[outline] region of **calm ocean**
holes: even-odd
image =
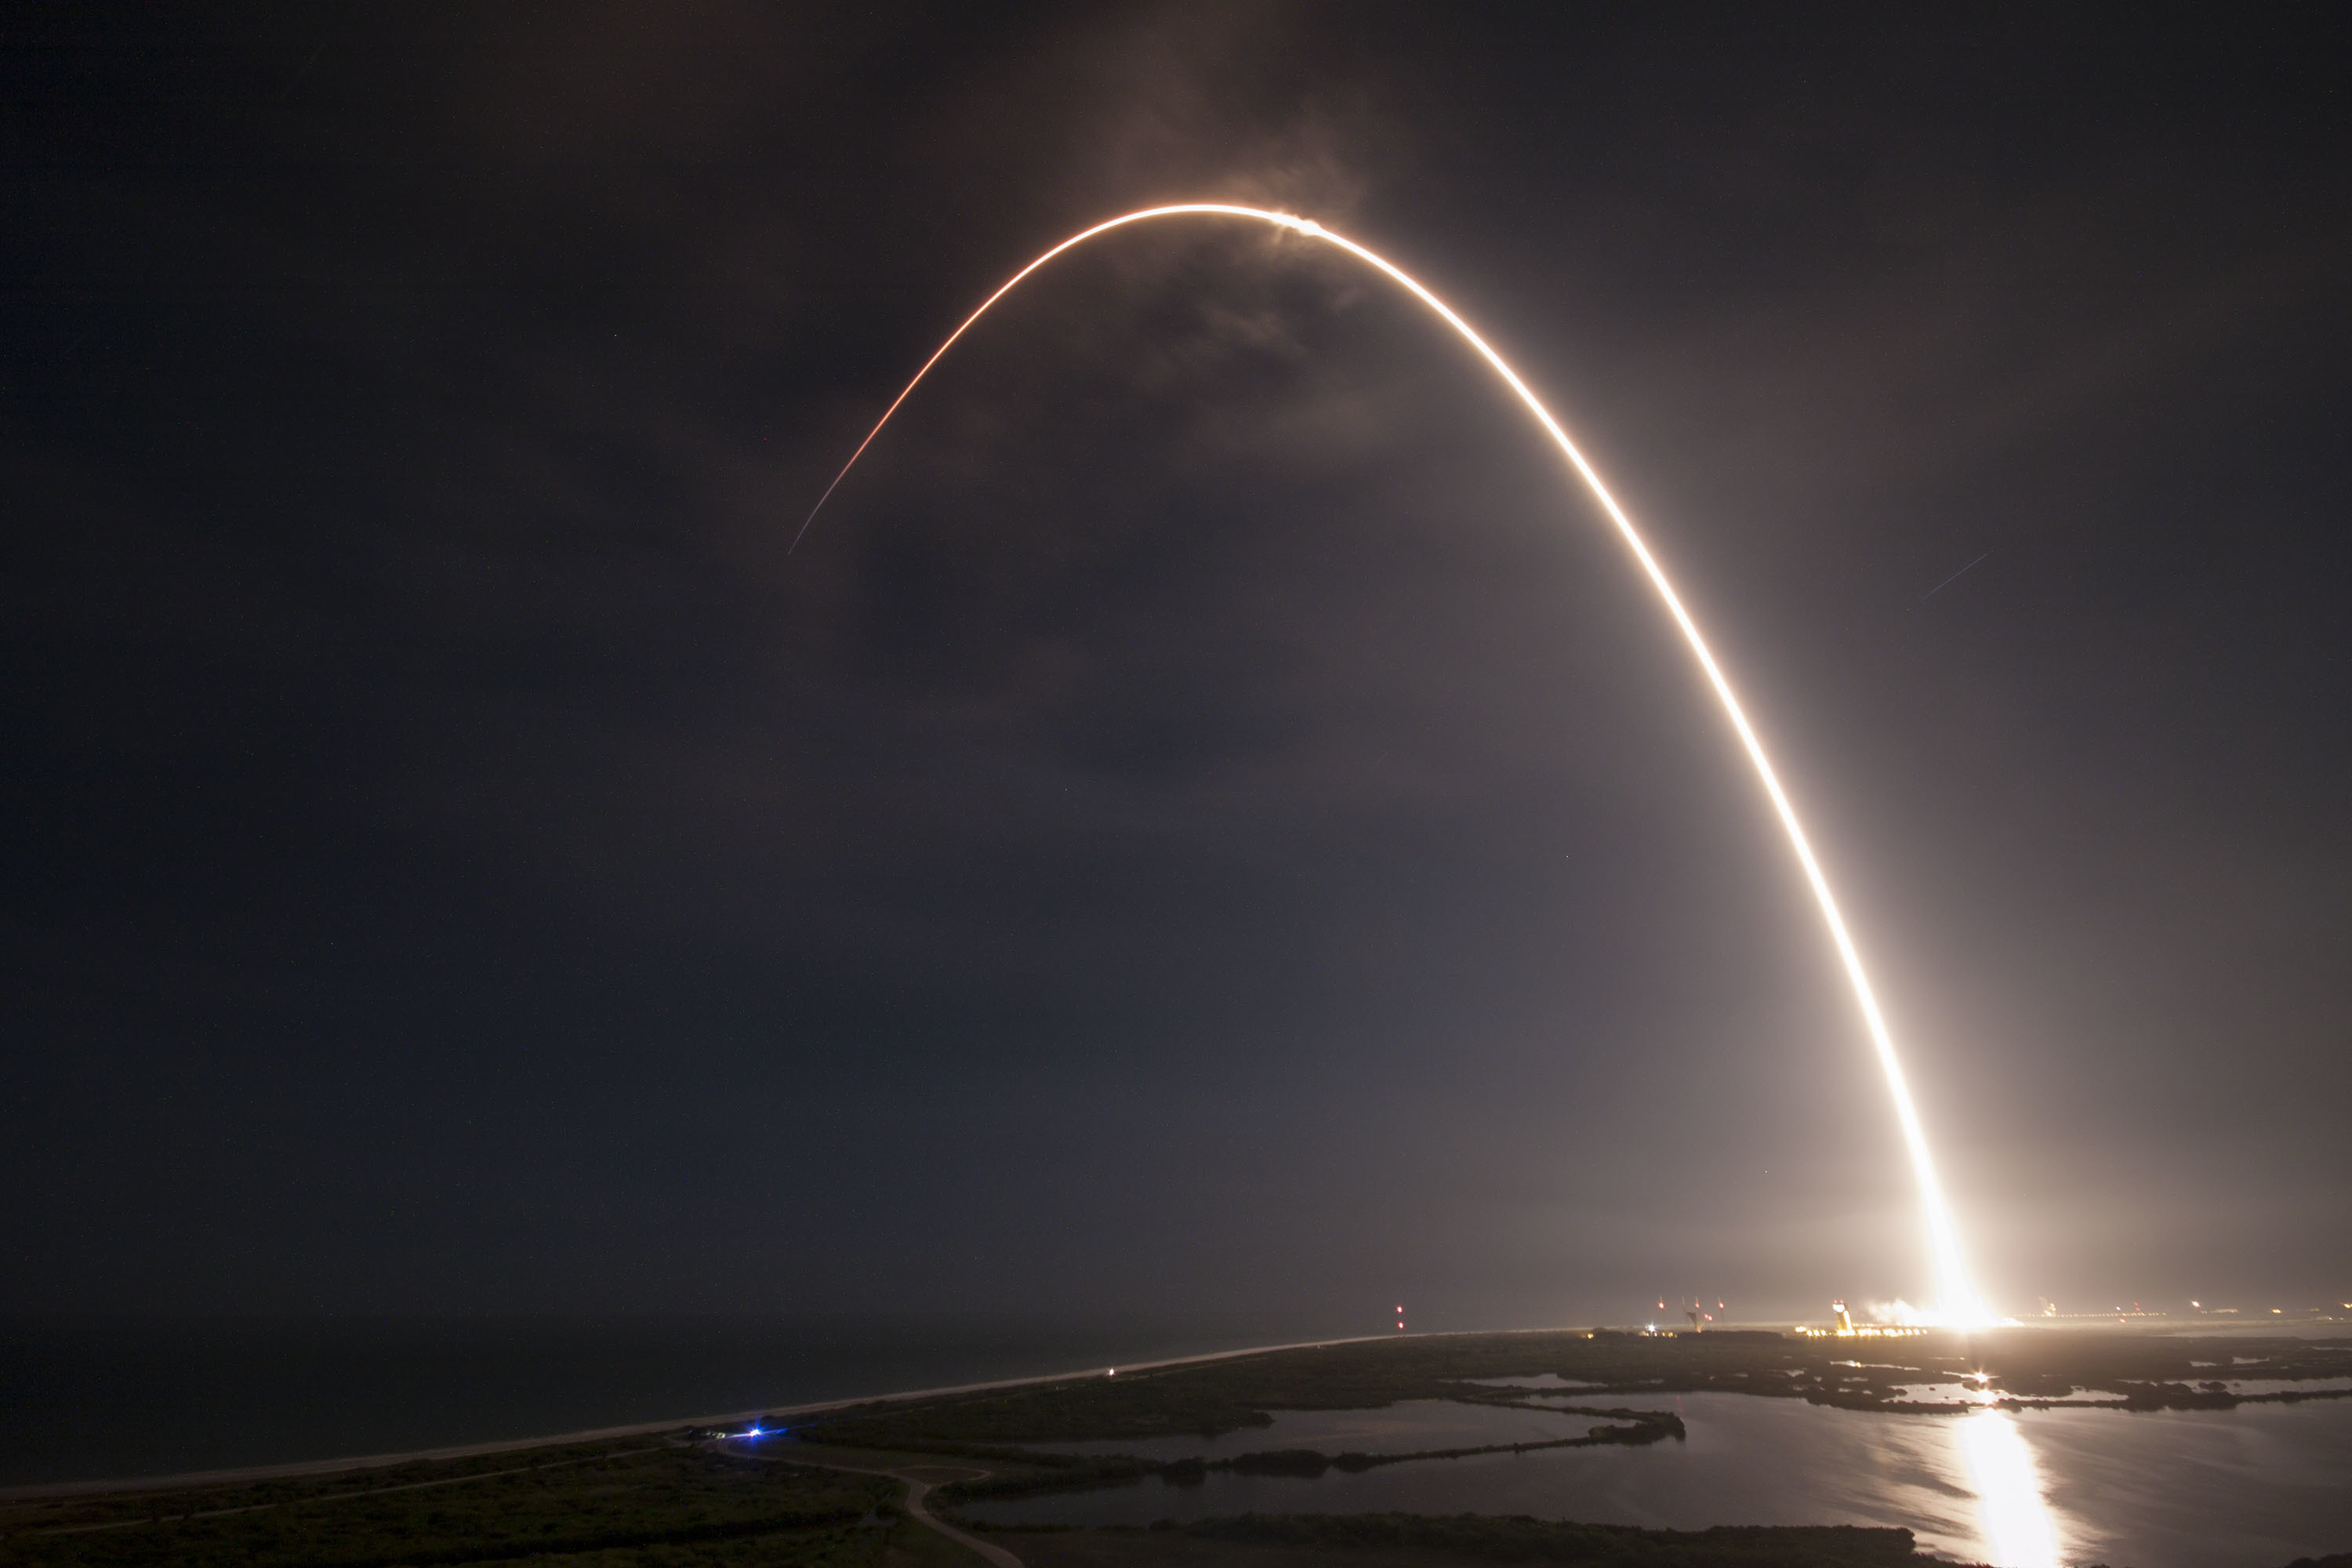
[[[1136,1362],[1367,1330],[1302,1321],[1147,1326],[1065,1322],[702,1316],[610,1318],[0,1319],[0,1487],[120,1478],[412,1450]]]

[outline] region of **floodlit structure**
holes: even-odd
[[[1855,1324],[1845,1301],[1839,1300],[1832,1302],[1833,1326],[1828,1329],[1801,1325],[1797,1326],[1794,1331],[1803,1337],[1872,1338],[1900,1338],[1919,1336],[1928,1331],[1925,1327],[1916,1325],[1870,1323]]]

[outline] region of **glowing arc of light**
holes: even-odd
[[[1549,436],[1618,531],[1669,612],[1716,694],[1780,819],[1836,949],[1884,1074],[1920,1194],[1938,1287],[1940,1319],[1959,1327],[1992,1321],[1974,1289],[1923,1126],[1891,1035],[1856,945],[1800,819],[1738,697],[1689,612],[1642,536],[1585,455],[1522,378],[1467,321],[1416,279],[1375,252],[1308,219],[1278,211],[1230,204],[1188,203],[1146,208],[1115,216],[1063,239],[1012,275],[947,337],[889,405],[820,497],[787,549],[794,552],[816,516],[891,418],[948,352],[1007,293],[1061,255],[1104,234],[1140,222],[1187,216],[1229,216],[1261,222],[1333,246],[1380,271],[1423,303],[1486,361]]]

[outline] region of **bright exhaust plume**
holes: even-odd
[[[1381,256],[1315,222],[1288,213],[1230,204],[1195,203],[1150,207],[1112,217],[1062,240],[1011,276],[950,334],[894,399],[825,489],[788,548],[795,550],[819,511],[918,385],[971,327],[1013,289],[1066,251],[1132,224],[1168,218],[1210,216],[1264,223],[1340,249],[1391,279],[1434,313],[1487,363],[1534,416],[1617,531],[1678,628],[1717,699],[1782,826],[1839,956],[1885,1081],[1919,1193],[1926,1238],[1936,1278],[1937,1306],[1922,1317],[1945,1327],[1977,1327],[1995,1322],[1973,1286],[1957,1227],[1893,1039],[1851,933],[1797,814],[1737,695],[1688,611],[1636,528],[1575,442],[1503,357],[1457,313],[1415,279]]]

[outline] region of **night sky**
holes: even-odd
[[[1990,1297],[2304,1307],[2352,1288],[2352,655],[2347,646],[2352,222],[2342,48],[2312,11],[2053,26],[2040,9],[1733,19],[1697,11],[1271,5],[268,7],[231,4],[14,13],[0,37],[0,494],[5,504],[0,1310],[457,1311],[758,1310],[1282,1315],[1373,1332],[1399,1300],[1428,1328],[1627,1320],[1679,1290],[1769,1316],[1932,1289],[1883,1083],[1802,883],[1718,711],[1623,550],[1494,380],[1404,297],[1326,249],[1214,220],[1131,231],[1055,264],[965,341],[787,554],[831,474],[938,338],[1030,255],[1109,213],[1171,199],[1256,201],[1320,218],[1416,271],[1528,372],[1652,534],[1774,748],[1877,975]]]

